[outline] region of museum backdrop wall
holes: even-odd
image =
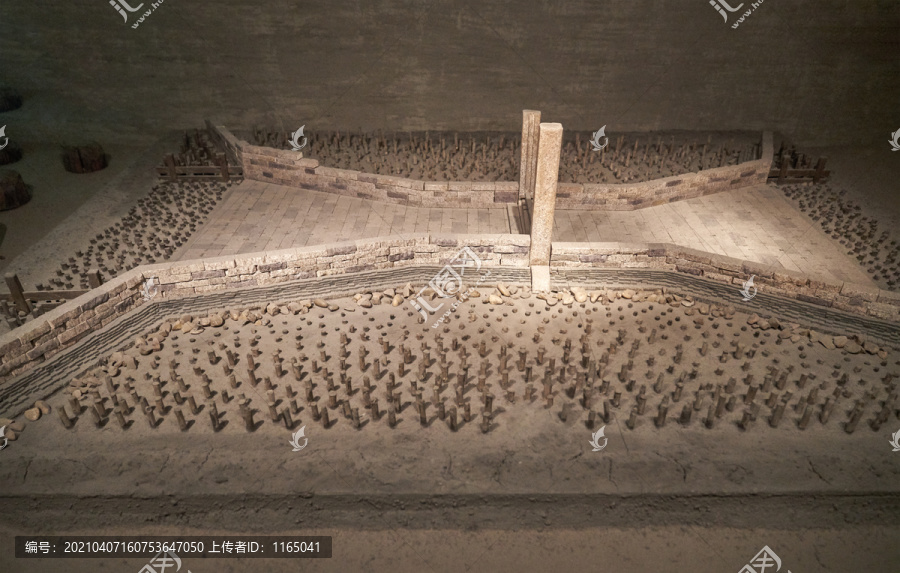
[[[205,116],[234,127],[265,123],[283,129],[384,129],[519,130],[521,109],[543,109],[546,121],[561,122],[567,130],[593,130],[607,124],[609,132],[667,130],[773,130],[794,136],[800,144],[859,144],[882,139],[896,127],[896,103],[900,88],[900,2],[879,0],[861,2],[781,0],[763,3],[734,30],[735,14],[726,23],[706,0],[645,0],[606,2],[591,0],[450,1],[258,2],[227,0],[204,3],[166,0],[153,9],[149,1],[126,21],[106,1],[6,3],[0,4],[0,82],[21,89],[28,105],[40,109],[32,134],[53,138],[72,133],[103,139],[135,140],[196,124]]]

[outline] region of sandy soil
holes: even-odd
[[[373,412],[362,418],[373,426],[383,419],[390,393],[398,391],[405,419],[416,419],[413,406],[421,399],[430,425],[439,402],[448,409],[469,404],[477,426],[485,395],[492,394],[496,411],[489,420],[495,426],[535,405],[576,419],[583,410],[625,418],[636,407],[639,426],[666,408],[668,421],[676,420],[685,405],[695,421],[714,407],[716,425],[735,426],[751,404],[765,401],[760,418],[766,419],[782,403],[788,418],[811,409],[817,417],[827,400],[837,413],[856,404],[876,411],[895,394],[898,357],[870,342],[816,334],[803,327],[734,312],[733,308],[669,299],[671,306],[657,293],[602,293],[595,291],[596,302],[547,302],[514,287],[510,297],[493,290],[464,302],[441,323],[442,312],[450,308],[448,301],[434,300],[445,305],[424,327],[417,324],[421,317],[398,294],[393,307],[387,294],[376,297],[386,304],[341,299],[327,309],[295,302],[290,307],[271,304],[264,315],[248,309],[229,309],[210,317],[180,317],[141,339],[131,351],[104,358],[105,365],[72,382],[81,411],[91,408],[97,396],[111,409],[113,396],[131,402],[142,397],[152,404],[164,390],[156,415],[182,405],[170,403],[174,394],[209,400],[204,384],[219,393],[219,419],[230,419],[227,432],[245,431],[232,397],[244,396],[258,417],[269,417],[268,403],[276,403],[278,416],[293,399],[292,413],[325,408],[326,397],[334,425],[343,401],[366,414],[365,385],[371,385],[370,396],[381,399],[380,414]],[[206,415],[197,418],[196,426],[211,429]],[[531,400],[523,399],[530,384]]]
[[[160,339],[160,351],[138,353],[147,339],[104,362],[117,397],[135,406],[126,384],[153,405],[153,376],[160,376],[164,412],[153,429],[139,408],[129,408],[125,430],[111,412],[98,429],[84,409],[71,430],[64,429],[55,411],[32,423],[1,453],[8,535],[26,532],[225,532],[333,534],[341,553],[330,562],[303,562],[304,570],[487,571],[544,570],[553,563],[589,567],[597,561],[634,571],[668,570],[670,563],[700,571],[738,570],[766,543],[794,570],[844,571],[860,557],[872,571],[887,571],[897,554],[900,457],[892,456],[888,441],[899,417],[895,406],[877,432],[868,424],[895,390],[896,350],[831,348],[832,336],[813,343],[800,328],[775,328],[724,308],[685,307],[631,298],[551,306],[524,291],[498,305],[485,303],[487,293],[464,303],[449,322],[431,330],[408,305],[363,307],[350,299],[330,300],[331,307],[230,317],[220,326],[202,326],[207,317],[178,317],[167,324],[182,327]],[[471,405],[473,420],[452,431],[431,401],[441,362],[435,333],[441,335],[450,375],[439,393],[448,409],[454,401],[462,357],[453,340],[465,349],[470,369],[462,401]],[[607,364],[593,386],[594,409],[621,391],[621,405],[590,429],[581,389],[568,394],[584,371],[581,336],[586,335],[588,358]],[[758,418],[744,430],[739,426],[749,388],[768,383],[777,403],[791,393],[779,427],[770,428],[769,392],[757,392]],[[538,380],[553,358],[553,405],[548,408],[537,379],[533,402],[524,401],[525,376],[516,363],[522,346]],[[168,382],[170,360],[200,409],[193,415],[187,402],[180,407],[191,426],[182,433],[174,417],[176,382]],[[733,376],[738,407],[703,425],[713,394]],[[191,562],[191,570],[289,570],[293,562]],[[71,387],[86,392],[81,406],[92,405],[91,390],[98,390],[107,411],[113,407],[104,373],[94,370]],[[489,432],[481,432],[479,374],[484,364],[486,390],[494,395]],[[336,404],[346,401],[361,412],[362,428],[330,406],[326,369],[332,374]],[[142,563],[133,560],[41,562],[113,571]],[[402,404],[396,428],[390,428],[386,384],[393,373]],[[269,384],[280,413],[297,401],[291,430],[269,418]],[[376,418],[365,406],[363,376],[369,377],[382,414]],[[248,433],[236,402],[243,394],[255,412],[255,427]],[[627,420],[643,386],[649,402],[632,431]],[[856,431],[848,435],[846,423],[857,400],[867,405]],[[827,424],[820,420],[822,405],[835,389],[842,395]],[[805,431],[795,405],[808,400],[810,390],[817,393]],[[595,453],[588,441],[602,424],[609,445]],[[302,425],[309,445],[296,453],[287,442]],[[351,393],[340,379],[341,335],[347,335],[345,362]],[[424,427],[416,411],[415,381],[428,405]],[[416,382],[425,343],[431,359],[424,382]],[[652,422],[663,400],[671,403],[664,428]],[[567,339],[573,341],[568,373],[558,381]],[[66,392],[49,399],[51,408],[72,411]],[[235,354],[236,389],[229,383],[227,350]],[[313,403],[332,418],[328,429],[311,414]],[[18,560],[12,571],[55,571]],[[502,388],[503,347],[509,356],[509,387]],[[412,361],[400,377],[401,345],[411,351]],[[689,425],[677,422],[683,405],[693,413]],[[680,376],[685,375],[680,403],[673,396]],[[209,376],[211,401],[204,400],[203,375]],[[252,384],[248,356],[257,353],[253,375],[260,383]],[[212,403],[219,412],[215,433],[209,415]],[[283,361],[280,376],[271,356],[278,350]],[[630,359],[635,368],[621,380],[618,375]],[[300,381],[291,369],[292,358],[298,358]],[[542,365],[537,364],[538,347],[546,347]],[[662,373],[661,394],[651,387]],[[373,362],[384,359],[379,377]],[[365,371],[358,370],[363,346]],[[739,343],[745,356],[733,357]]]

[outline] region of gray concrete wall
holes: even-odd
[[[800,143],[856,144],[882,140],[897,127],[896,103],[900,87],[900,3],[888,0],[840,1],[768,0],[735,30],[704,0],[644,0],[600,2],[593,0],[444,1],[264,2],[225,0],[203,3],[167,0],[135,30],[106,1],[38,2],[0,2],[0,82],[23,90],[30,124],[16,133],[53,139],[65,133],[101,139],[138,140],[173,129],[199,126],[205,116],[234,127],[265,123],[285,129],[383,129],[519,130],[522,109],[542,109],[545,121],[561,122],[566,129],[595,130],[606,123],[608,132],[679,129],[700,130],[772,130],[795,136]]]

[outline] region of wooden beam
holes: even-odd
[[[174,155],[170,153],[165,156],[165,161],[168,173],[169,179],[172,183],[173,182],[177,181],[177,176]]]
[[[27,299],[25,298],[23,288],[16,274],[10,274],[5,275],[6,283],[10,291],[11,298],[18,311],[26,313],[26,314],[31,312],[31,306]]]
[[[822,179],[825,173],[825,166],[827,159],[826,157],[819,157],[815,170],[815,174],[813,178],[813,183],[819,183]]]
[[[218,153],[216,156],[217,162],[220,167],[223,181],[229,181],[229,172],[227,159],[224,153]]]

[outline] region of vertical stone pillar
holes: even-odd
[[[530,264],[532,272],[532,290],[537,292],[550,290],[550,260],[552,233],[554,218],[563,128],[560,123],[540,123],[540,128],[535,181],[534,206],[531,229]]]
[[[523,110],[522,137],[520,168],[519,200],[526,200],[529,204],[529,208],[534,196],[535,175],[537,164],[539,137],[539,130],[541,111]]]

